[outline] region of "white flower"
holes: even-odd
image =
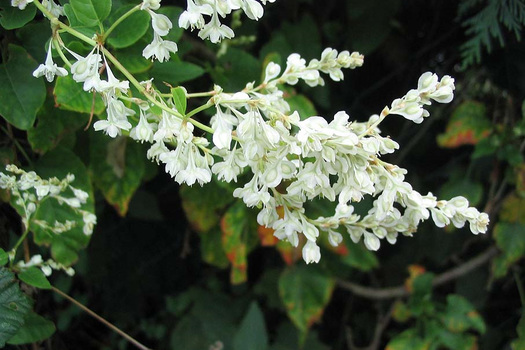
[[[275,78],[280,74],[281,68],[279,65],[273,62],[269,62],[267,66],[266,65],[265,74],[264,83],[266,83],[271,80]]]
[[[107,115],[107,120],[100,120],[96,122],[93,126],[96,131],[102,130],[108,135],[113,138],[121,134],[121,130],[130,130],[132,127],[131,123],[127,120],[127,116],[133,115],[135,112],[127,107],[119,100],[113,97],[108,100]]]
[[[140,8],[142,10],[149,10],[147,9],[153,10],[157,10],[160,8],[160,4],[161,0],[143,0],[143,1]]]
[[[203,26],[198,35],[201,39],[205,39],[209,38],[212,43],[218,43],[224,38],[230,39],[234,37],[234,33],[232,29],[225,25],[220,23],[217,12],[213,12],[211,20]]]
[[[102,93],[109,107],[109,100],[114,100],[114,97],[119,93],[126,93],[129,88],[129,81],[119,81],[113,74],[107,62],[104,57],[106,65],[106,69],[108,80],[104,80],[100,81],[97,91]]]
[[[170,21],[168,17],[162,14],[158,14],[150,10],[148,10],[149,13],[152,19],[152,25],[154,32],[161,36],[164,36],[168,34],[170,29],[172,28],[172,22]]]
[[[58,18],[59,17],[65,15],[63,7],[57,4],[52,0],[42,0],[42,5],[54,16]]]
[[[317,246],[315,242],[310,240],[308,240],[306,244],[303,246],[302,253],[303,260],[308,264],[313,262],[317,263],[320,261],[321,255],[319,246]]]
[[[48,82],[53,82],[55,75],[60,76],[66,76],[68,73],[66,69],[59,67],[53,62],[52,55],[52,43],[50,43],[46,57],[45,64],[40,64],[38,68],[33,72],[33,76],[36,77],[45,76]]]
[[[142,143],[145,141],[149,142],[153,142],[154,128],[157,125],[153,123],[149,123],[142,109],[140,111],[140,117],[138,125],[130,131],[130,137]]]
[[[177,45],[175,42],[164,40],[154,31],[154,38],[152,42],[145,47],[142,53],[143,57],[147,59],[152,58],[156,58],[160,62],[168,61],[170,58],[170,52],[176,53],[178,49]]]
[[[242,1],[242,8],[248,17],[249,18],[253,20],[257,20],[262,17],[264,12],[263,8],[261,4],[255,0],[246,0]]]
[[[102,59],[101,55],[97,53],[95,55],[95,48],[85,57],[83,57],[69,50],[68,50],[77,60],[71,67],[71,71],[73,79],[77,82],[84,82],[91,79],[95,76],[99,79],[94,79],[100,83],[100,79],[98,71],[100,67],[100,63]],[[91,87],[84,90],[88,91],[95,86],[91,86]]]
[[[28,4],[33,2],[33,0],[11,0],[11,6],[13,7],[17,7],[21,10],[24,10]]]
[[[203,15],[210,15],[214,12],[212,7],[208,4],[196,5],[194,0],[187,0],[187,9],[180,15],[178,23],[180,27],[186,29],[191,26],[192,31],[194,28],[201,29],[205,23]]]

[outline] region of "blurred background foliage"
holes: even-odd
[[[35,79],[28,83],[28,95],[44,94],[47,98],[30,102],[36,121],[11,114],[2,88],[0,159],[3,164],[14,163],[30,168],[46,157],[75,157],[83,163],[94,187],[98,224],[87,249],[79,251],[73,279],[56,272],[49,281],[152,348],[190,350],[312,350],[525,349],[524,287],[525,223],[525,46],[520,41],[525,21],[525,3],[521,0],[389,0],[280,0],[266,6],[266,15],[257,23],[236,15],[231,19],[237,38],[217,46],[201,42],[194,33],[172,30],[170,39],[178,42],[180,52],[167,63],[149,62],[139,55],[153,36],[146,17],[138,13],[121,24],[128,27],[107,40],[109,49],[140,81],[152,78],[160,90],[183,84],[191,92],[211,90],[211,80],[229,91],[241,90],[248,81],[260,81],[262,69],[270,60],[283,64],[289,54],[297,52],[307,59],[317,58],[325,47],[360,51],[366,56],[363,68],[346,72],[343,83],[327,82],[325,87],[297,86],[288,90],[288,103],[304,117],[319,115],[329,118],[342,109],[361,122],[416,85],[418,77],[427,70],[456,78],[456,97],[451,105],[431,107],[431,117],[419,126],[392,115],[382,125],[382,132],[400,142],[401,149],[387,160],[409,170],[408,179],[418,191],[430,191],[445,199],[461,194],[491,216],[491,229],[485,236],[473,236],[464,229],[440,229],[423,224],[413,238],[400,238],[395,246],[384,246],[375,254],[345,238],[345,244],[335,250],[325,243],[320,264],[304,266],[300,251],[274,239],[271,230],[256,226],[255,212],[231,196],[234,186],[217,182],[201,187],[178,186],[167,174],[145,158],[147,148],[125,137],[113,139],[84,128],[93,109],[95,116],[103,113],[102,101],[94,100],[68,77],[59,77],[54,86]],[[35,312],[56,323],[56,332],[39,346],[44,349],[132,349],[129,344],[66,301],[46,290],[32,290]],[[39,15],[31,22],[30,6],[22,19],[12,17],[13,10],[6,1],[0,5],[1,80],[7,70],[24,63],[19,73],[29,75],[45,56],[44,43],[50,36],[49,23]],[[6,203],[0,205],[0,246],[7,250],[20,233],[17,213]],[[163,10],[175,23],[186,2],[162,0]],[[108,23],[138,1],[114,0]],[[326,203],[314,202],[307,208],[313,217],[330,209]],[[87,53],[89,48],[65,35],[63,39],[79,52]],[[47,248],[30,243],[31,254],[50,255]],[[68,13],[70,23],[89,34],[90,30]],[[17,349],[32,349],[31,345],[7,345]],[[208,122],[209,113],[196,117]],[[198,106],[190,99],[188,109]]]

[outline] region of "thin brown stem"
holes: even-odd
[[[377,300],[381,300],[405,297],[411,294],[404,286],[381,288],[373,288],[364,286],[348,281],[338,281],[338,286],[343,289],[347,290],[358,296],[368,299]],[[488,262],[492,258],[498,253],[497,247],[492,246],[481,254],[459,266],[456,267],[436,276],[432,282],[433,287],[437,287],[447,283],[467,274]]]
[[[105,325],[113,331],[119,334],[136,347],[142,350],[151,350],[151,349],[142,344],[132,337],[123,331],[91,310],[70,296],[55,287],[51,287],[53,291],[69,301],[74,304],[85,312]]]

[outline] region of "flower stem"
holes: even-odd
[[[82,304],[67,294],[56,288],[56,287],[52,286],[51,288],[53,291],[69,301],[74,304],[85,312],[105,325],[113,331],[119,334],[136,347],[142,350],[151,350],[151,349],[142,344],[132,337],[108,321],[97,314],[93,311]]]
[[[28,222],[23,233],[16,243],[14,247],[11,250],[9,254],[10,257],[13,257],[10,262],[10,263],[11,268],[14,261],[14,257],[16,256],[16,252],[19,246],[23,243],[30,231],[29,230],[29,225]]]

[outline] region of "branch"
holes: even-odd
[[[337,283],[340,288],[347,290],[357,295],[367,299],[382,300],[409,296],[410,292],[403,286],[383,288],[373,288],[364,286],[351,282],[339,280]],[[437,287],[456,279],[467,274],[486,263],[498,253],[497,247],[493,246],[484,252],[463,264],[436,276],[433,281],[432,286]]]

